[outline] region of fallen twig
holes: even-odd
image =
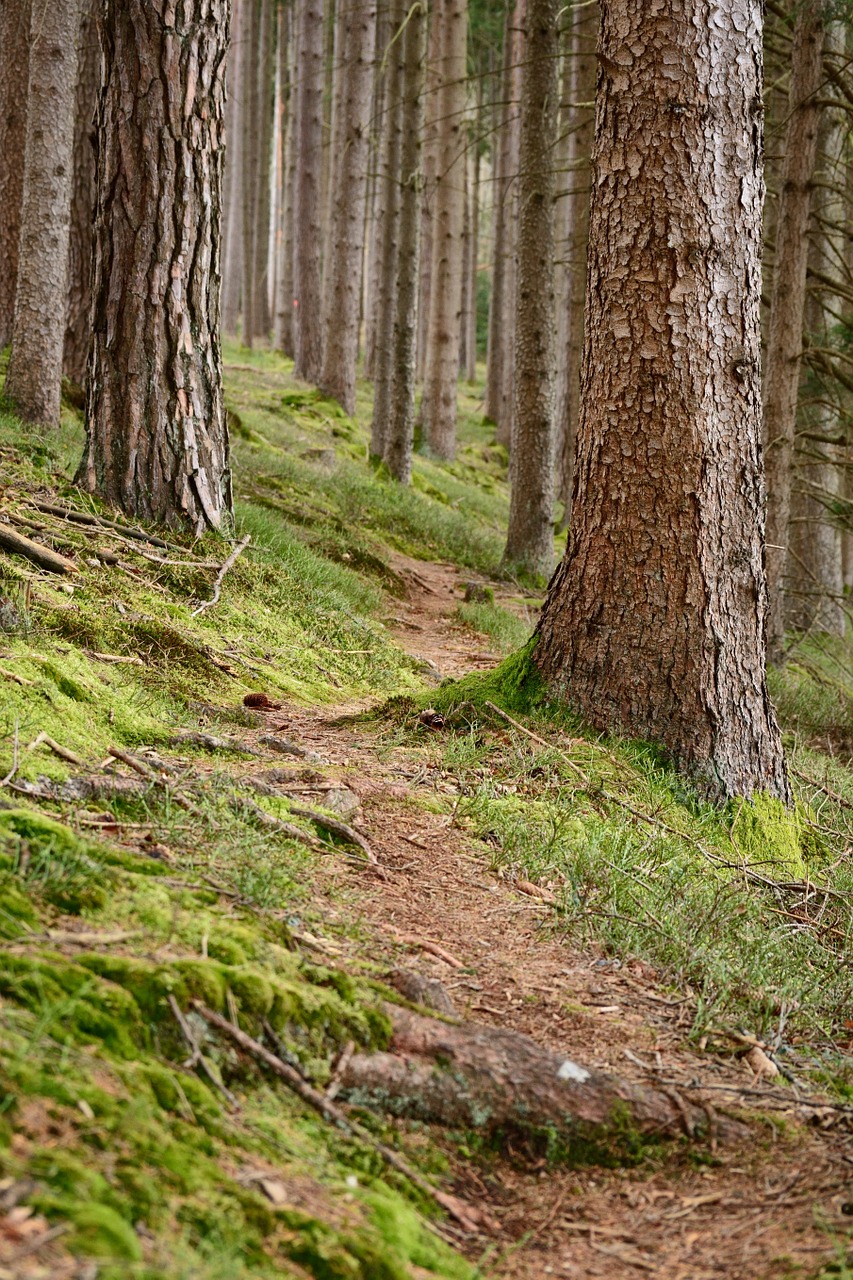
[[[170,993],[168,997],[168,1003],[179,1026],[182,1034],[191,1050],[191,1056],[183,1065],[188,1070],[200,1066],[215,1088],[222,1093],[233,1108],[237,1109],[239,1105],[235,1096],[217,1076],[207,1061],[198,1044],[187,1021],[180,1008],[174,996]],[[223,1019],[223,1024],[230,1025]]]
[[[19,757],[19,723],[16,717],[13,745],[13,760],[11,769],[7,774],[0,782],[0,789],[11,783],[18,769]]]
[[[40,512],[55,515],[79,524],[96,526],[116,530],[130,538],[170,550],[183,550],[156,536],[118,522],[86,512],[78,511],[55,504],[40,502],[30,498],[30,505]]]
[[[244,1050],[265,1064],[304,1101],[331,1122],[353,1135],[380,1155],[384,1161],[403,1175],[414,1185],[444,1209],[467,1231],[476,1232],[486,1226],[493,1228],[494,1224],[479,1210],[452,1196],[435,1188],[397,1153],[376,1138],[358,1122],[352,1119],[330,1099],[303,1079],[297,1071],[268,1050],[264,1046],[198,1000],[193,1000],[192,1005],[209,1023],[227,1035]]]
[[[240,742],[234,739],[223,738],[200,732],[187,731],[174,735],[170,740],[170,745],[177,746],[185,744],[200,746],[212,751],[231,751],[260,757],[264,754],[252,745]]]
[[[226,575],[251,540],[250,535],[246,535],[242,541],[235,547],[220,568],[214,583],[213,593],[210,599],[201,603],[196,609],[192,611],[192,616],[197,616],[217,603],[220,597],[222,583]]]
[[[43,744],[51,751],[60,758],[79,767],[85,767],[85,762],[74,752],[58,743],[45,732],[41,730],[27,747],[27,751],[32,751],[38,746]]]
[[[36,687],[36,682],[25,678],[13,672],[0,667],[0,676],[10,679],[21,686]]]
[[[401,933],[397,935],[399,942],[414,946],[442,960],[453,968],[460,969],[465,967],[463,962],[437,943],[427,939],[422,939],[414,935]]]
[[[24,557],[44,569],[57,574],[74,574],[79,572],[78,566],[71,560],[51,550],[45,546],[11,530],[0,522],[0,548]]]
[[[351,827],[344,823],[313,810],[298,806],[290,805],[290,812],[295,815],[303,817],[326,829],[360,848],[364,853],[369,863],[377,866],[378,861],[368,841]]]
[[[142,659],[137,656],[132,656],[116,655],[92,651],[92,657],[103,662],[119,664],[144,665]]]

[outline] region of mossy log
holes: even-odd
[[[387,1009],[395,1030],[388,1052],[352,1055],[340,1080],[343,1092],[352,1102],[457,1128],[477,1130],[489,1137],[519,1135],[573,1159],[616,1164],[636,1157],[652,1141],[681,1135],[736,1138],[746,1136],[746,1126],[687,1100],[677,1093],[587,1069],[562,1054],[543,1048],[527,1036],[513,1030],[472,1023],[450,1024],[395,1007]]]

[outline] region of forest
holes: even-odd
[[[852,1280],[853,1245],[853,7],[845,0],[0,0],[0,1280],[594,1280]]]

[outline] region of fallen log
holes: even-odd
[[[74,562],[43,545],[11,530],[7,525],[0,523],[0,548],[21,556],[42,568],[57,574],[74,574],[80,571]]]
[[[358,1104],[455,1128],[475,1129],[488,1136],[515,1136],[532,1143],[562,1149],[569,1160],[611,1164],[629,1162],[651,1141],[679,1136],[743,1138],[749,1132],[744,1125],[712,1111],[710,1107],[687,1100],[673,1089],[658,1088],[587,1069],[564,1055],[543,1048],[520,1032],[474,1023],[450,1024],[392,1006],[386,1008],[395,1029],[388,1052],[353,1054],[341,1075],[341,1094]]]

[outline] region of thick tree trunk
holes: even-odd
[[[68,287],[66,324],[63,361],[65,375],[79,386],[83,387],[90,339],[91,274],[96,182],[96,170],[94,141],[95,116],[100,85],[101,56],[97,28],[97,16],[100,0],[85,0],[81,17],[73,153],[73,168],[67,277]]]
[[[222,395],[219,337],[221,188],[223,147],[224,59],[228,41],[229,0],[195,0],[176,11],[170,0],[105,0],[102,15],[105,78],[98,118],[98,193],[95,230],[94,331],[88,383],[86,448],[76,481],[134,517],[197,530],[228,527],[232,512],[227,432]]]
[[[24,175],[24,154],[26,142],[26,110],[29,72],[30,0],[5,0],[0,7],[0,350],[11,340],[14,311],[21,223],[21,209]]]
[[[781,190],[776,225],[776,249],[764,385],[764,433],[768,498],[767,515],[768,645],[770,658],[777,661],[781,656],[784,637],[784,592],[789,533],[794,442],[804,321],[811,189],[816,160],[820,111],[817,94],[822,80],[823,0],[804,0],[797,17],[792,53],[788,119]]]
[[[332,146],[334,161],[332,179],[329,254],[325,267],[324,302],[323,365],[319,387],[352,415],[355,411],[362,258],[372,71],[376,30],[376,9],[371,0],[340,0],[337,18],[346,55],[342,65],[343,85],[335,116],[336,135]]]
[[[790,801],[781,737],[765,683],[766,582],[764,577],[759,328],[762,196],[761,17],[752,0],[724,0],[709,24],[705,0],[678,0],[665,23],[643,0],[612,0],[602,6],[582,399],[572,526],[565,558],[550,585],[533,658],[549,687],[597,727],[659,742],[713,794],[750,796],[759,790]]]
[[[323,0],[297,0],[299,55],[296,100],[294,217],[294,268],[295,374],[315,384],[320,378],[322,364],[321,279],[321,255],[322,233],[321,198],[323,152],[322,125],[324,70],[323,43]]]
[[[383,96],[383,123],[379,177],[378,207],[381,212],[378,269],[376,282],[374,331],[375,347],[373,356],[374,400],[370,447],[371,457],[382,458],[387,434],[392,390],[393,364],[392,342],[397,301],[396,284],[400,206],[400,170],[402,135],[402,85],[403,37],[399,34],[407,11],[405,0],[390,0],[389,12],[392,41],[385,55],[386,63]]]
[[[78,46],[81,0],[55,0],[53,4],[32,7],[31,20],[24,182],[21,209],[21,228],[10,362],[5,391],[22,417],[30,421],[57,427],[59,421],[65,317]]]
[[[222,328],[224,333],[230,336],[236,335],[239,323],[241,296],[243,226],[243,190],[242,81],[242,46],[246,6],[252,0],[232,0],[233,7],[232,38],[226,61],[227,97],[225,112],[225,151],[223,185],[223,221]]]
[[[400,160],[401,183],[395,307],[393,335],[393,378],[387,427],[384,437],[384,460],[390,472],[400,483],[408,484],[411,480],[415,409],[416,341],[420,249],[420,187],[427,16],[425,1],[410,8],[405,35],[402,98],[402,148]]]
[[[255,240],[258,192],[255,181],[259,144],[256,127],[259,96],[258,38],[260,17],[259,6],[260,0],[243,0],[240,33],[242,42],[240,80],[241,99],[239,109],[242,143],[241,187],[242,207],[242,281],[241,285],[242,343],[249,348],[253,346],[255,314]]]
[[[424,394],[422,413],[425,444],[438,456],[450,460],[455,456],[459,360],[459,334],[460,326],[465,148],[463,130],[467,66],[467,0],[438,0],[433,20],[441,26],[441,56],[439,72],[437,165],[432,240],[432,260]]]
[[[255,132],[257,139],[257,169],[253,179],[257,193],[255,205],[255,226],[253,238],[253,295],[254,317],[252,327],[253,336],[261,339],[265,344],[269,341],[271,326],[270,293],[270,231],[272,184],[272,154],[275,106],[275,57],[276,51],[273,0],[262,0],[260,14],[258,59],[257,72],[258,79],[257,118],[255,124]]]
[[[527,0],[522,43],[522,72],[518,199],[519,211],[515,345],[513,368],[513,438],[510,465],[511,496],[505,566],[531,574],[549,575],[553,564],[555,324],[554,268],[554,152],[559,114],[557,17],[559,0]]]
[[[625,1146],[627,1133],[659,1138],[703,1135],[712,1127],[721,1138],[735,1139],[747,1136],[746,1126],[712,1112],[707,1104],[699,1105],[677,1094],[588,1069],[562,1054],[543,1049],[528,1037],[513,1030],[475,1024],[451,1024],[388,1005],[394,1034],[388,1052],[353,1055],[346,1064],[341,1083],[351,1101],[380,1110],[489,1135],[541,1144],[549,1134],[565,1142],[570,1155],[575,1144],[588,1160],[591,1147],[607,1163],[627,1159],[634,1153]]]

